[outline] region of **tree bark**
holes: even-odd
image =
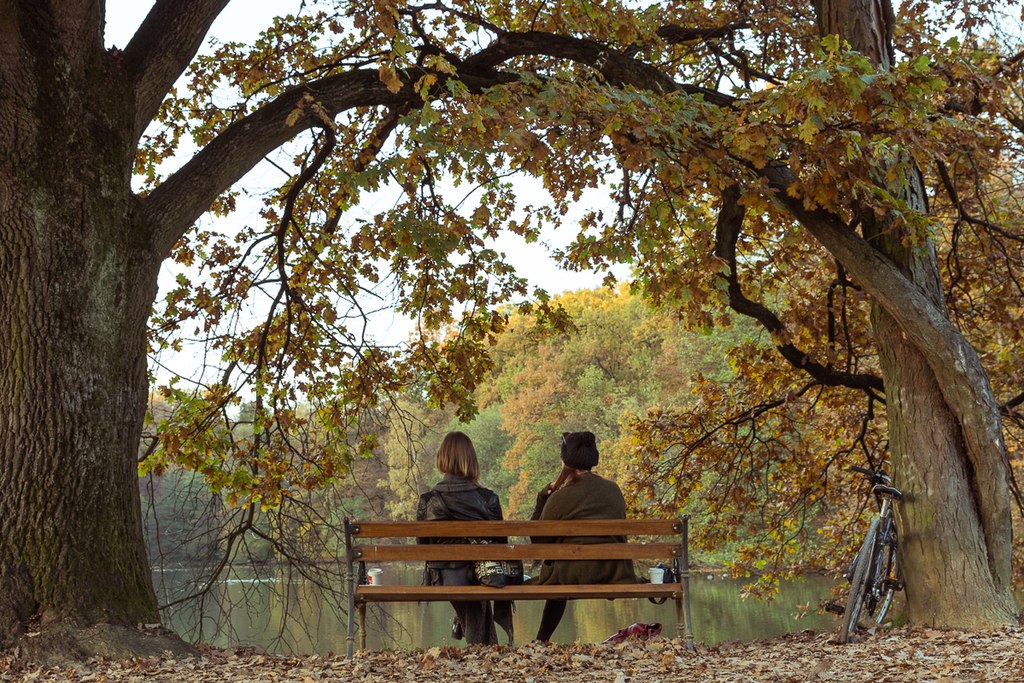
[[[873,295],[872,318],[886,391],[887,414],[895,483],[907,494],[899,506],[901,559],[906,581],[909,620],[913,623],[944,627],[973,628],[1013,623],[1015,610],[1010,588],[1010,557],[1012,538],[1007,460],[995,400],[975,352],[949,322],[934,247],[929,240],[917,243],[888,218],[877,219],[867,210],[862,221],[864,238],[879,254],[891,261],[928,302],[933,329],[923,333],[921,316],[911,321],[912,311],[902,309],[906,302],[879,293],[879,273],[843,254],[823,231],[815,229],[813,216],[803,221]],[[891,67],[892,10],[888,0],[825,0],[818,6],[820,24],[826,34],[836,33],[883,70]],[[901,195],[912,208],[927,214],[926,197],[919,173],[913,170]],[[937,346],[960,350],[941,358],[928,345],[935,334],[944,337]],[[943,364],[962,364],[968,372],[947,372]]]
[[[960,424],[947,405],[932,370],[892,317],[876,304],[873,319],[886,386],[887,413],[895,482],[906,492],[904,502],[898,506],[901,562],[906,579],[907,617],[911,623],[941,627],[978,628],[1013,623],[1014,605],[1009,586],[998,574],[1009,571],[1009,558],[1005,557],[1004,567],[996,567],[986,542],[986,531],[974,485],[975,475],[967,457]],[[1011,539],[1008,532],[994,552],[1009,552]]]
[[[136,456],[147,395],[146,326],[155,296],[159,260],[154,257],[142,227],[134,223],[130,174],[134,152],[131,105],[122,97],[126,84],[115,61],[97,48],[99,19],[95,11],[103,3],[67,3],[68,7],[4,3],[0,32],[0,216],[0,456],[0,647],[11,646],[29,631],[45,634],[24,645],[50,642],[71,656],[112,651],[74,640],[73,630],[102,624],[131,627],[160,622],[143,541],[139,501]],[[120,638],[111,628],[90,635],[98,641]],[[57,645],[44,636],[58,630],[65,634]]]

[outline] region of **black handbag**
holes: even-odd
[[[473,562],[474,576],[478,584],[497,588],[501,588],[511,585],[521,585],[524,580],[524,567],[521,560],[479,560]],[[481,544],[488,544],[487,540],[477,540],[473,539],[470,543]]]

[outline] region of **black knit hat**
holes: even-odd
[[[590,431],[563,434],[563,441],[561,449],[561,460],[570,467],[577,469],[590,469],[598,464],[599,458],[595,435]]]

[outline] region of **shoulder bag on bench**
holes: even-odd
[[[474,568],[474,575],[478,584],[497,588],[501,588],[511,585],[522,585],[524,578],[524,567],[521,560],[479,560],[473,562]],[[488,544],[486,540],[471,539],[471,543]]]

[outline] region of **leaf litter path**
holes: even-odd
[[[241,681],[315,683],[322,681],[357,681],[361,683],[555,682],[606,681],[613,683],[656,683],[662,681],[770,682],[779,681],[932,681],[939,683],[958,683],[962,681],[1024,681],[1024,628],[968,633],[904,628],[867,635],[863,641],[844,646],[836,644],[833,634],[806,632],[766,641],[700,646],[689,652],[681,641],[655,638],[645,642],[633,640],[613,645],[551,645],[529,644],[518,647],[446,647],[414,652],[372,651],[359,653],[350,662],[341,657],[299,657],[256,654],[242,650],[204,650],[202,657],[189,659],[151,658],[119,662],[96,660],[79,669],[25,667],[0,657],[0,681],[167,682],[196,683]]]

